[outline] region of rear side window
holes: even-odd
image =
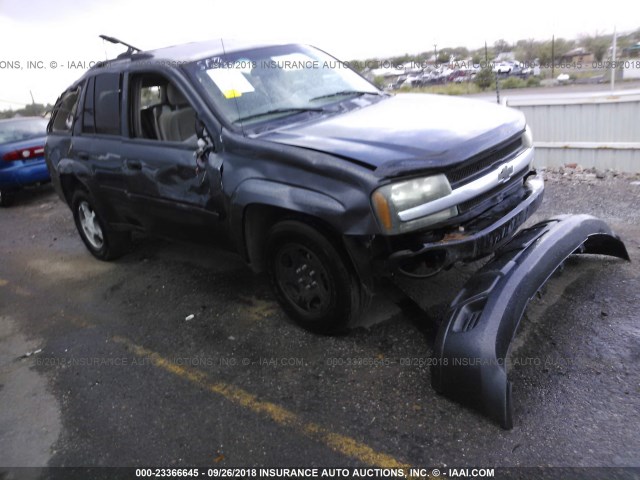
[[[91,133],[113,135],[120,135],[120,106],[121,100],[120,75],[113,73],[106,73],[90,78],[87,84],[87,89],[83,109],[83,124],[82,131],[86,133]]]
[[[95,133],[94,101],[94,96],[95,78],[93,77],[88,80],[87,85],[87,92],[84,98],[83,116],[82,127],[82,131],[86,133]]]
[[[52,114],[51,120],[48,126],[48,132],[55,133],[71,133],[76,115],[77,106],[80,95],[80,88],[78,87],[77,89],[64,93],[58,101]]]

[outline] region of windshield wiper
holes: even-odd
[[[296,108],[290,107],[292,108],[281,108],[273,109],[258,113],[249,115],[237,119],[232,123],[237,123],[266,116],[273,114],[286,113],[294,113],[314,111],[315,112],[323,112],[327,110],[323,109],[324,108],[306,107]]]
[[[381,94],[377,92],[366,91],[350,90],[343,90],[340,91],[315,97],[310,99],[309,101],[315,101],[320,99],[329,98],[336,96],[351,95],[356,95],[360,96],[369,94],[378,96]]]

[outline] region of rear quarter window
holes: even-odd
[[[73,128],[76,116],[78,102],[80,95],[80,87],[64,93],[58,101],[54,108],[50,122],[47,129],[47,132],[52,133],[65,133],[70,134]]]

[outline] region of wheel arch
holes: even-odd
[[[230,222],[231,233],[240,253],[252,266],[256,271],[260,271],[262,265],[259,251],[269,229],[276,222],[286,218],[297,219],[307,222],[321,229],[328,235],[338,240],[344,231],[344,220],[347,210],[341,202],[330,196],[319,191],[263,179],[252,178],[244,181],[239,185],[231,197]]]
[[[255,272],[262,272],[265,268],[264,246],[271,228],[278,223],[289,220],[303,223],[317,230],[323,235],[343,253],[347,253],[344,247],[339,230],[321,218],[300,211],[264,203],[252,203],[245,207],[243,213],[243,228],[242,235],[245,258]]]
[[[71,203],[74,193],[77,189],[81,189],[85,191],[85,192],[89,192],[89,190],[85,183],[80,180],[76,174],[72,173],[64,173],[60,175],[60,183],[63,195],[69,207],[72,207]]]

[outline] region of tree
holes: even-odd
[[[457,60],[466,59],[469,55],[469,51],[466,47],[460,46],[449,50],[449,53]]]
[[[531,38],[527,40],[519,40],[516,45],[516,52],[515,56],[517,60],[523,62],[530,63],[537,57],[538,43],[533,39]]]
[[[491,68],[488,66],[481,69],[476,75],[474,79],[474,83],[483,91],[490,87],[494,79],[494,74]]]
[[[389,59],[392,64],[397,65],[401,65],[408,62],[412,60],[413,57],[407,53],[403,54],[405,55],[393,57]]]
[[[580,35],[580,40],[582,44],[588,51],[594,55],[595,60],[599,62],[602,61],[611,43],[611,38],[600,35],[597,31],[594,36],[589,35],[585,34]]]
[[[536,55],[542,65],[549,65],[551,62],[552,52],[551,41],[546,42],[537,44]]]
[[[575,41],[573,40],[567,40],[563,38],[555,38],[555,55],[556,61],[560,57],[568,52],[576,46]]]
[[[438,55],[437,62],[440,64],[448,64],[450,60],[450,55],[447,51],[441,50]]]
[[[485,56],[485,47],[480,48],[476,49],[471,52],[472,60],[474,64],[482,64],[486,61],[490,62],[494,58],[493,53],[493,48],[488,48]]]
[[[575,42],[572,40],[566,40],[562,38],[556,38],[553,46],[555,61],[557,64],[559,57],[560,57],[575,47]],[[541,64],[546,66],[552,62],[552,42],[551,40],[537,45],[536,52]]]
[[[496,55],[501,53],[510,51],[511,48],[508,42],[507,43],[504,39],[500,39],[494,42],[494,48]]]
[[[25,107],[17,110],[11,110],[0,111],[0,118],[11,118],[15,116],[44,116],[45,113],[49,112],[53,109],[53,105],[49,104],[44,105],[39,103],[33,103],[31,104],[26,104]]]

